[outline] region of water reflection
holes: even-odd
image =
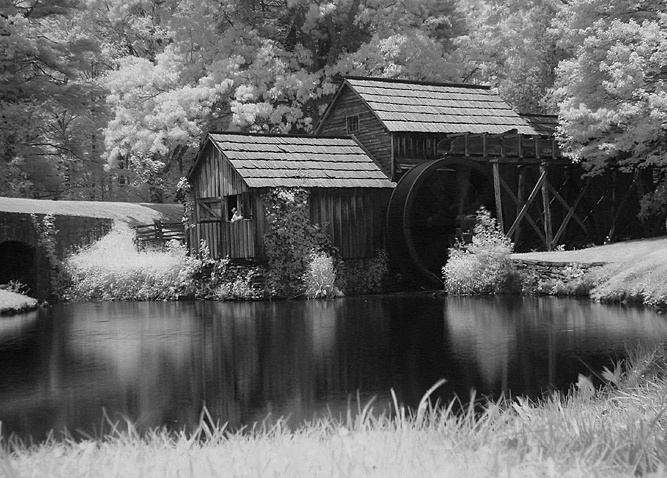
[[[453,359],[462,364],[467,372],[465,383],[488,395],[511,395],[511,392],[534,395],[562,387],[564,383],[575,381],[577,373],[598,374],[604,366],[625,355],[628,349],[639,344],[651,345],[664,342],[667,337],[667,322],[649,311],[603,305],[584,300],[554,298],[502,297],[476,298],[465,297],[449,298],[443,306],[448,332],[448,341]],[[572,372],[579,369],[583,372]]]
[[[0,348],[7,347],[25,335],[25,331],[36,324],[38,313],[37,311],[32,311],[30,312],[21,314],[5,316],[0,316]]]
[[[344,416],[351,403],[356,408],[357,392],[363,404],[376,395],[379,408],[389,403],[391,388],[406,405],[416,405],[424,392],[441,377],[449,381],[439,392],[441,398],[466,395],[471,387],[491,396],[525,393],[534,395],[553,388],[566,388],[586,366],[598,370],[630,343],[650,343],[667,338],[667,325],[659,315],[644,311],[608,307],[583,301],[516,298],[438,298],[415,295],[353,298],[331,301],[237,303],[233,302],[64,304],[10,326],[0,338],[0,419],[3,433],[43,438],[49,429],[66,430],[75,435],[98,434],[104,429],[104,412],[113,420],[128,419],[142,428],[163,426],[178,428],[195,426],[205,405],[214,419],[235,428],[288,415],[293,425],[327,413]]]

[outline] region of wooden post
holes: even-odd
[[[395,150],[395,139],[393,134],[391,134],[390,137],[390,144],[391,154],[390,159],[391,163],[391,176],[390,176],[392,181],[396,181],[396,177],[397,171],[396,167]]]
[[[525,200],[525,182],[526,170],[524,166],[519,166],[518,188],[516,213],[517,218],[524,204]],[[516,244],[521,233],[521,225],[519,224],[516,229],[513,240]]]
[[[511,236],[525,217],[528,217],[530,225],[534,225],[534,221],[530,220],[528,214],[528,210],[539,193],[546,178],[546,173],[542,172],[535,185],[522,207],[517,217],[507,233],[507,236]],[[541,230],[535,226],[534,227],[539,237],[546,243],[546,238]]]
[[[542,184],[541,190],[544,210],[544,227],[546,247],[548,251],[552,251],[554,247],[553,240],[552,221],[550,205],[548,182],[549,180],[546,162],[542,162],[540,165],[540,170],[545,179]]]
[[[492,163],[493,174],[494,190],[496,210],[497,223],[501,230],[505,232],[503,216],[502,199],[502,194],[500,178],[499,164],[499,160],[494,160]]]

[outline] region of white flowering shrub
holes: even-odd
[[[263,295],[263,290],[257,290],[255,278],[261,274],[256,267],[247,268],[241,275],[238,267],[232,268],[228,259],[216,260],[211,259],[206,243],[202,242],[198,256],[189,256],[185,246],[173,240],[164,248],[139,251],[134,242],[134,231],[127,226],[117,225],[109,234],[90,246],[69,257],[64,264],[70,279],[70,284],[64,295],[67,300],[79,301],[116,300],[155,300],[206,299],[220,300],[233,299],[253,299]]]
[[[483,294],[492,294],[507,291],[516,275],[511,262],[511,254],[514,246],[510,239],[505,236],[488,210],[481,208],[477,213],[477,220],[471,242],[466,244],[458,243],[450,249],[448,261],[443,269],[444,288],[450,294],[462,295]]]
[[[66,269],[71,279],[71,284],[65,295],[68,300],[176,300],[184,291],[182,286],[187,282],[188,260],[185,247],[175,242],[171,244],[163,251],[150,250],[138,251],[134,243],[134,231],[126,225],[116,225],[110,233],[90,246],[69,257],[66,261]]]
[[[341,295],[340,291],[335,287],[336,275],[336,271],[333,258],[329,255],[323,252],[312,252],[308,257],[308,263],[306,272],[304,274],[303,280],[306,287],[305,296],[310,299],[329,298]]]

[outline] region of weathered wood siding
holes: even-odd
[[[231,195],[237,195],[248,191],[248,187],[227,159],[214,147],[209,143],[206,147],[202,159],[197,166],[197,170],[193,177],[192,185],[196,205],[195,210],[195,218],[198,223],[207,220],[201,213],[201,203],[205,203],[223,215],[227,213],[227,206],[225,202],[225,197]],[[225,217],[221,219],[229,219]]]
[[[381,189],[317,189],[312,191],[310,199],[311,223],[319,224],[331,239],[334,245],[338,248],[343,259],[360,258],[369,258],[374,256],[378,248],[384,247],[385,219],[387,205],[391,194],[391,190]]]
[[[256,257],[255,238],[255,225],[254,220],[249,219],[235,222],[219,221],[206,222],[194,224],[189,230],[190,245],[199,245],[203,239],[208,246],[211,257],[215,259],[222,259],[228,257],[231,259],[253,259]]]
[[[245,219],[232,223],[228,221],[228,211],[226,196],[244,195],[243,205],[250,203],[247,185],[222,153],[209,143],[203,153],[203,157],[198,164],[196,172],[192,177],[192,185],[195,203],[195,224],[188,230],[188,242],[191,252],[197,251],[203,239],[207,242],[212,258],[218,259],[229,257],[233,259],[254,259],[257,254],[257,244],[255,232],[255,216],[244,211]],[[208,212],[215,211],[218,217],[214,217]]]
[[[443,134],[415,133],[395,133],[393,144],[395,160],[398,166],[411,167],[424,161],[438,159],[441,155],[438,151],[438,143],[447,136]]]
[[[318,134],[336,136],[348,136],[346,118],[355,115],[359,115],[359,131],[353,134],[364,147],[381,166],[388,175],[392,177],[391,135],[363,101],[347,87],[339,97],[331,112],[318,129]]]
[[[374,257],[378,248],[385,248],[385,222],[386,208],[392,191],[387,189],[340,188],[342,189],[313,189],[309,198],[311,223],[320,225],[338,249],[343,259]],[[204,239],[208,245],[212,258],[252,259],[261,262],[266,260],[264,237],[268,229],[264,208],[263,196],[267,193],[266,189],[252,190],[252,218],[232,223],[224,221],[213,221],[197,223],[189,230],[189,242],[192,251]]]

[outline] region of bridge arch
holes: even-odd
[[[438,287],[442,287],[441,268],[446,262],[448,251],[457,236],[461,237],[472,218],[481,205],[494,211],[493,180],[489,169],[474,161],[463,158],[446,158],[422,163],[409,170],[399,181],[390,198],[387,215],[388,242],[393,261],[401,270],[414,278]]]
[[[29,294],[34,296],[35,292],[42,288],[37,274],[38,268],[38,263],[37,248],[24,242],[13,240],[0,242],[0,270],[0,284],[6,284],[11,281],[18,281],[26,285],[30,290]],[[47,270],[44,274],[48,274]]]

